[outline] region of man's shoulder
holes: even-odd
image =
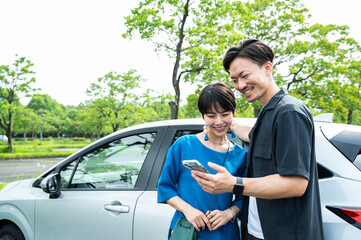
[[[278,103],[276,109],[281,112],[286,112],[295,111],[304,114],[309,115],[310,113],[309,109],[302,103],[302,101],[290,95],[284,95],[280,101]]]

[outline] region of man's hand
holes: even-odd
[[[237,179],[233,176],[223,167],[213,163],[209,162],[208,165],[211,168],[217,171],[218,173],[214,175],[208,173],[204,173],[199,171],[192,171],[192,176],[198,183],[202,188],[205,191],[214,194],[222,193],[227,192],[231,192],[233,191],[233,187],[236,183]]]

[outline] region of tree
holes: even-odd
[[[315,103],[313,93],[325,93],[318,90],[329,82],[345,79],[345,75],[336,68],[347,66],[349,62],[356,61],[360,48],[357,42],[348,36],[348,26],[326,25],[316,24],[310,25],[308,11],[299,0],[256,0],[247,2],[241,1],[202,1],[190,4],[190,1],[143,0],[132,12],[133,15],[126,17],[127,32],[122,36],[131,38],[136,30],[142,39],[150,40],[156,43],[156,50],[165,50],[175,61],[173,79],[176,95],[174,104],[177,104],[179,81],[183,75],[183,80],[198,84],[199,89],[214,81],[223,81],[229,77],[222,67],[222,60],[226,49],[239,43],[242,38],[254,38],[262,40],[271,46],[275,50],[274,71],[275,78],[278,85],[289,90],[290,94],[297,96],[310,106],[326,107]],[[242,97],[238,106],[248,110],[249,104]],[[254,116],[257,116],[262,106],[253,102]],[[176,115],[172,109],[172,118],[176,118]],[[339,89],[334,87],[329,89],[335,91]]]
[[[150,109],[153,109],[156,114],[157,115],[153,118],[148,116],[144,118],[150,119],[152,121],[166,120],[170,119],[171,115],[171,112],[168,104],[172,99],[173,98],[171,94],[170,93],[166,94],[158,94],[154,97],[150,96],[151,95],[147,93],[142,96],[142,100],[137,102],[141,103],[142,107]]]
[[[56,128],[58,139],[59,137],[59,130],[61,123],[60,123],[65,114],[65,107],[63,106],[46,94],[34,94],[34,95],[28,104],[27,107],[31,109],[38,115],[38,119],[40,138],[40,144],[42,144],[43,136],[43,132],[44,128],[49,128],[51,124]]]
[[[15,110],[14,106],[20,104],[19,100],[23,95],[28,96],[30,92],[37,90],[36,88],[32,88],[31,84],[35,82],[35,78],[30,76],[35,73],[30,69],[34,64],[29,60],[24,57],[18,57],[15,61],[12,67],[5,65],[0,66],[0,102],[1,106],[0,115],[0,127],[4,129],[8,138],[9,152],[14,153],[12,136],[13,128],[13,115]]]
[[[309,103],[313,108],[323,112],[331,112],[335,113],[334,119],[335,121],[349,124],[355,124],[354,117],[361,108],[361,61],[351,62],[346,66],[339,66],[333,69],[334,77],[326,80],[322,87],[316,88],[313,86],[306,85],[302,86],[303,91],[308,91],[312,98],[309,97]]]
[[[205,45],[214,48],[219,42],[218,33],[223,32],[222,27],[226,21],[225,17],[230,9],[227,1],[217,0],[192,1],[188,0],[183,1],[177,0],[144,0],[139,3],[139,6],[132,10],[132,15],[126,16],[126,23],[127,31],[122,36],[126,38],[132,38],[135,32],[139,33],[141,39],[152,41],[155,45],[155,50],[159,51],[163,50],[167,52],[169,57],[174,60],[172,79],[171,79],[175,93],[174,101],[169,102],[171,110],[171,118],[174,119],[178,118],[180,99],[180,82],[184,77],[191,73],[197,74],[207,67],[214,54],[213,52],[209,52],[202,53],[200,46]],[[215,48],[224,50],[224,43]]]
[[[136,75],[136,70],[130,70],[123,74],[119,74],[115,72],[111,72],[107,74],[101,78],[98,78],[97,83],[92,83],[87,90],[87,94],[92,97],[91,102],[95,102],[96,108],[95,108],[103,118],[105,120],[109,121],[111,125],[114,132],[118,130],[125,121],[134,113],[134,109],[129,104],[129,103],[137,101],[138,95],[134,91],[134,89],[139,88],[139,83],[145,81],[140,75]]]
[[[14,116],[14,126],[15,132],[17,128],[19,133],[21,130],[23,133],[23,137],[24,143],[26,140],[27,128],[32,126],[33,123],[35,118],[35,114],[33,110],[28,108],[21,105],[19,106],[17,106]]]
[[[95,134],[99,140],[102,134],[107,134],[111,132],[111,127],[109,127],[110,120],[107,116],[111,114],[111,107],[107,107],[107,99],[100,98],[90,102],[82,109],[80,111],[77,115],[77,120],[81,122],[80,127],[85,133],[90,133],[93,137]]]

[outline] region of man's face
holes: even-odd
[[[270,78],[272,70],[272,64],[268,62],[261,66],[258,65],[248,58],[240,57],[233,60],[230,65],[230,78],[234,85],[234,88],[238,91],[245,97],[248,102],[253,102],[257,100],[264,106],[269,100],[268,91],[270,87]]]

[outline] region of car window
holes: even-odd
[[[129,189],[134,188],[141,168],[149,150],[155,138],[156,134],[154,133],[145,133],[126,137],[116,140],[101,147],[85,155],[63,168],[60,172],[62,189],[118,189]]]
[[[194,135],[199,133],[203,131],[197,130],[184,130],[182,131],[177,131],[173,140],[172,144],[180,137],[187,135]],[[238,137],[232,138],[232,136],[231,132],[228,132],[227,135],[228,139],[235,143],[235,144],[239,145],[243,147],[245,147],[244,144]],[[247,148],[248,150],[248,147]]]

